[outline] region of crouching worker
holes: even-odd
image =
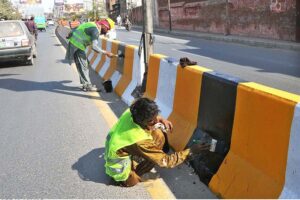
[[[173,168],[182,163],[188,158],[209,148],[208,145],[199,144],[195,144],[189,149],[169,154],[165,153],[163,149],[166,139],[163,133],[160,129],[155,129],[157,123],[163,124],[167,130],[172,131],[172,123],[159,116],[159,109],[155,102],[147,98],[140,98],[133,103],[121,116],[116,124],[111,129],[106,139],[105,150],[105,162],[106,174],[112,178],[117,185],[128,187],[133,186],[142,181],[141,176],[151,170],[155,165],[166,168]],[[139,159],[132,160],[134,157]]]

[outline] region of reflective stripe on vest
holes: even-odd
[[[151,134],[147,132],[138,125],[134,123],[130,112],[128,108],[122,115],[118,121],[113,127],[110,131],[106,139],[105,150],[105,158],[106,164],[105,162],[106,173],[116,181],[124,181],[128,179],[131,169],[131,156],[125,156],[121,157],[117,155],[118,150],[131,145],[140,141],[148,139],[152,139]]]
[[[91,22],[87,22],[87,23],[82,24],[79,26],[72,32],[72,36],[69,40],[74,46],[84,51],[85,50],[87,46],[91,44],[91,37],[85,33],[85,29],[93,27],[97,27],[95,23]]]
[[[124,170],[128,168],[127,167],[131,165],[131,159],[128,157],[124,157],[126,158],[119,158],[111,159],[107,158],[106,161],[106,162],[110,164],[107,165],[107,170],[111,171],[111,172],[116,174],[120,174],[126,171]]]

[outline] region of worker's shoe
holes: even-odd
[[[98,88],[94,85],[83,85],[82,90],[86,92],[101,92],[101,89]]]

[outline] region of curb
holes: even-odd
[[[241,44],[251,46],[270,48],[283,49],[287,50],[300,51],[300,43],[290,42],[287,41],[273,40],[258,38],[251,38],[243,36],[236,36],[230,35],[226,36],[218,34],[203,33],[190,31],[191,32],[185,32],[178,30],[174,31],[170,31],[166,29],[154,28],[154,32],[156,33],[160,33],[172,35],[176,36],[195,37],[196,37],[207,40],[221,41],[224,42]],[[138,26],[133,26],[134,29],[138,30],[142,30],[142,27]]]

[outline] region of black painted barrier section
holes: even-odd
[[[205,142],[209,142],[213,139],[217,140],[217,143],[215,152],[207,151],[203,153],[191,162],[191,164],[203,183],[208,184],[212,177],[217,171],[229,150],[235,110],[237,87],[239,82],[245,82],[238,78],[233,77],[215,72],[207,72],[203,74],[200,98],[200,102],[198,116],[198,125],[193,135],[192,140],[199,140]],[[191,145],[191,141],[189,145]]]
[[[117,54],[120,56],[116,59],[118,59],[117,62],[117,71],[119,71],[121,75],[122,74],[123,74],[124,67],[125,53],[126,44],[122,42],[120,42],[118,46],[118,49]]]

